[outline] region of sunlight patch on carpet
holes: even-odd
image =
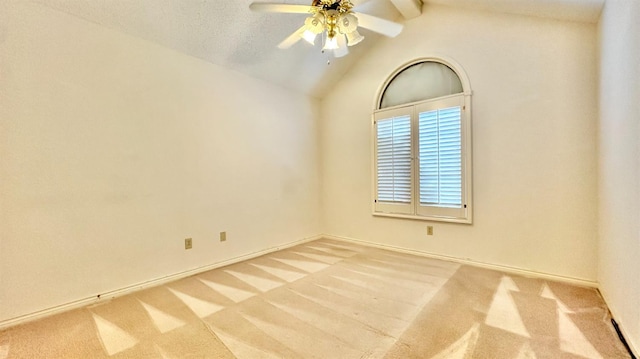
[[[307,274],[286,270],[284,269],[267,266],[254,263],[249,263],[249,264],[266,272],[272,275],[288,282],[293,282],[306,276]]]
[[[350,251],[354,253],[359,253],[363,251],[363,248],[359,246],[356,247],[354,244],[354,246],[346,244],[342,244],[325,242],[320,242],[321,244],[342,250]]]
[[[599,352],[592,345],[576,325],[572,321],[567,314],[558,309],[558,321],[560,341],[560,347],[562,351],[581,356],[592,359],[603,359]]]
[[[315,250],[331,254],[331,255],[338,256],[345,258],[351,257],[351,256],[356,254],[355,252],[351,253],[341,253],[338,251],[334,249],[330,248],[315,246],[305,246],[305,248],[309,248]]]
[[[436,355],[431,359],[468,359],[473,358],[473,354],[479,335],[479,324],[476,323],[461,337],[448,347]]]
[[[555,300],[558,306],[559,310],[560,310],[565,313],[575,313],[567,307],[553,292],[548,285],[548,284],[545,283],[541,292],[541,297],[549,299]]]
[[[97,330],[100,339],[106,352],[110,356],[131,348],[137,344],[138,340],[116,325],[95,314],[92,314]]]
[[[310,273],[314,273],[327,268],[329,266],[328,264],[316,262],[299,260],[290,259],[286,259],[271,257],[272,259],[291,266],[302,270]]]
[[[279,356],[267,352],[255,347],[224,333],[220,330],[216,328],[212,328],[213,331],[229,350],[239,359],[278,359]]]
[[[570,309],[557,297],[546,283],[545,283],[540,295],[544,298],[555,300],[557,304],[558,324],[559,328],[560,346],[562,351],[581,356],[593,359],[599,359],[603,357],[601,355],[593,346],[578,327],[574,324],[569,315],[575,312]]]
[[[183,326],[187,323],[170,315],[144,302],[140,301],[140,302],[152,320],[157,329],[163,334],[168,332],[172,330]]]
[[[525,326],[514,300],[509,291],[520,291],[511,278],[507,276],[503,276],[497,290],[494,295],[490,308],[485,321],[487,325],[529,338],[530,335]]]
[[[195,314],[200,318],[204,318],[221,310],[225,308],[224,307],[201,299],[193,297],[187,294],[178,291],[171,288],[168,289],[175,295]]]
[[[306,257],[310,259],[319,261],[324,262],[330,264],[334,264],[338,262],[343,260],[343,258],[339,257],[326,255],[310,253],[300,252],[295,251],[294,253],[301,256]]]
[[[200,278],[198,278],[201,282],[220,294],[236,303],[238,303],[255,296],[255,293],[236,288],[207,280]]]
[[[279,287],[283,285],[284,283],[279,282],[257,276],[235,271],[229,270],[225,270],[226,273],[230,274],[238,279],[255,288],[256,288],[262,292],[266,292]]]

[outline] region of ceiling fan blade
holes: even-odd
[[[356,8],[367,3],[368,2],[372,0],[351,0],[352,5],[353,3],[354,9],[356,11],[358,10]]]
[[[306,5],[287,4],[277,3],[260,3],[254,2],[248,7],[253,11],[259,12],[292,13],[309,13],[313,7]]]
[[[358,24],[359,26],[381,34],[390,37],[395,37],[400,34],[403,28],[403,25],[395,22],[362,13],[354,13],[358,20]]]
[[[278,45],[278,48],[283,49],[288,49],[302,39],[301,35],[303,34],[305,30],[305,26],[303,26],[297,30],[289,36]]]

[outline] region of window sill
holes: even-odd
[[[427,216],[410,215],[402,214],[390,213],[372,212],[373,216],[395,218],[416,220],[444,222],[466,224],[472,224],[472,218],[453,218],[449,217]]]

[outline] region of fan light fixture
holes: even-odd
[[[317,36],[322,34],[324,41],[324,45],[323,50],[339,50],[342,42],[348,46],[354,46],[360,42],[365,38],[357,31],[358,25],[358,19],[352,12],[353,4],[348,0],[314,0],[311,7],[312,16],[308,17],[305,21],[304,30],[300,36],[308,42],[313,45]],[[337,58],[346,55],[347,51],[333,51]]]
[[[349,53],[348,48],[361,42],[364,38],[358,31],[359,27],[390,37],[396,37],[402,30],[403,26],[397,23],[359,12],[354,12],[351,0],[313,0],[311,5],[254,2],[248,7],[255,12],[308,14],[303,26],[290,35],[277,46],[281,49],[286,49],[303,39],[314,45],[317,37],[321,34],[323,45],[323,51],[332,51],[335,57],[342,57]]]

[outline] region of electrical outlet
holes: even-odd
[[[427,235],[433,235],[433,226],[427,226]]]
[[[226,240],[226,231],[224,232],[220,232],[220,242],[225,242]]]
[[[192,247],[192,238],[186,238],[185,241],[185,249],[191,249]]]

